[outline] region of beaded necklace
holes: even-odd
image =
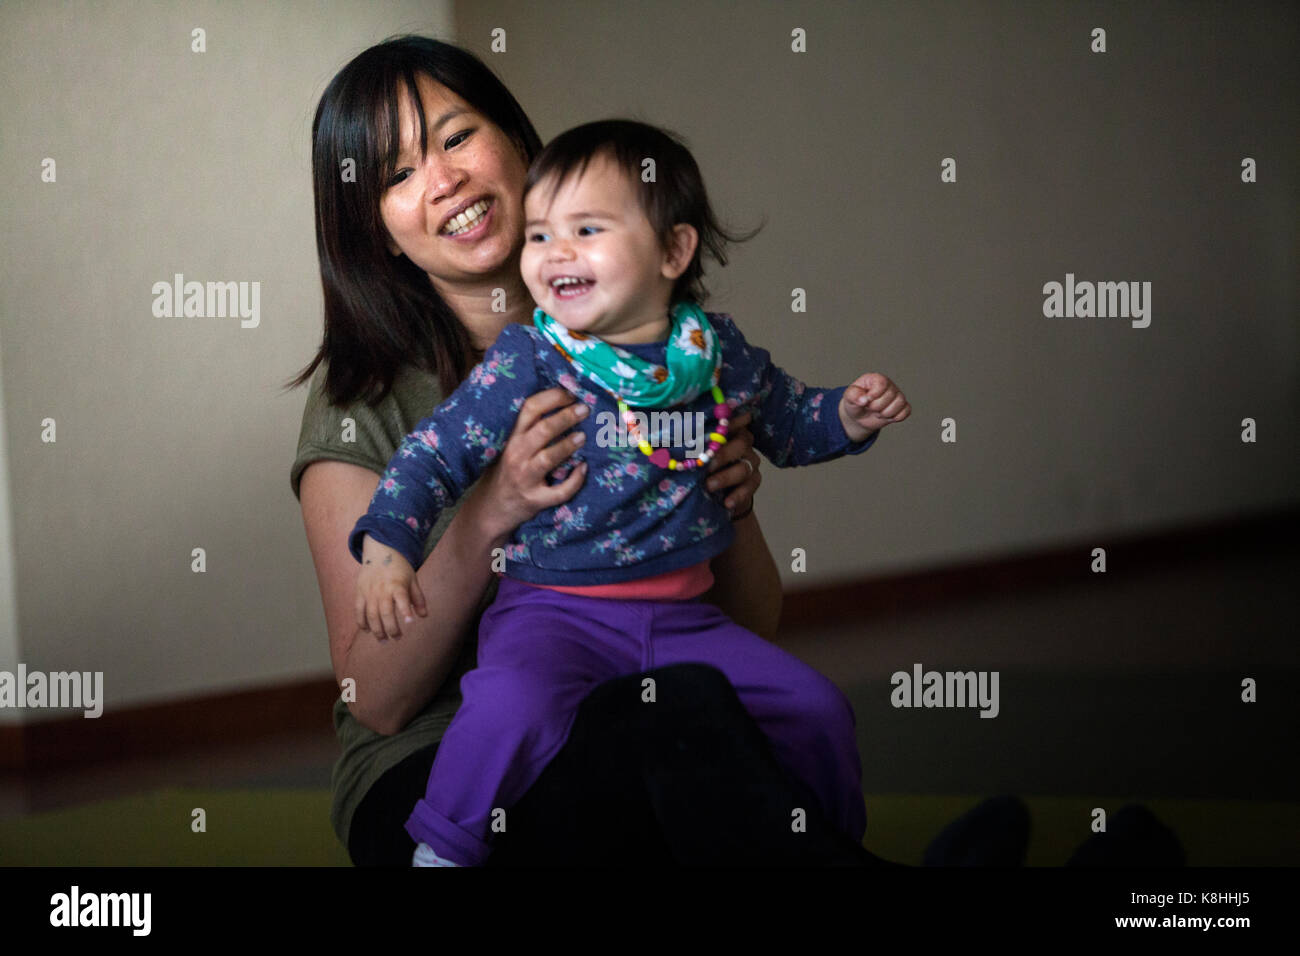
[[[730,416],[733,406],[731,402],[725,399],[719,387],[715,383],[710,391],[716,404],[712,411],[716,421],[715,430],[708,433],[709,446],[698,458],[677,459],[670,456],[667,448],[661,447],[652,451],[652,447],[640,433],[636,420],[621,397],[611,394],[615,398],[628,430],[630,438],[649,459],[652,464],[671,470],[689,470],[707,465],[721,446],[726,443]]]
[[[671,310],[665,367],[655,365],[623,349],[604,342],[597,337],[568,330],[538,307],[534,313],[534,324],[568,362],[614,399],[633,443],[654,465],[671,470],[689,470],[707,465],[727,439],[730,417],[737,403],[725,398],[719,387],[722,348],[703,311],[692,302],[681,302]],[[708,434],[709,446],[698,458],[673,459],[666,448],[653,449],[641,432],[628,404],[640,407],[663,407],[692,401],[707,387],[715,402],[712,412],[717,424]]]

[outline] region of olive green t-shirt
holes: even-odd
[[[291,471],[291,487],[297,498],[302,473],[311,462],[329,459],[360,465],[381,475],[403,438],[442,401],[441,391],[435,375],[407,366],[398,373],[389,396],[372,408],[360,400],[343,408],[331,406],[323,390],[327,365],[322,361],[311,379],[295,458]],[[340,697],[333,706],[333,722],[342,751],[332,770],[331,824],[342,843],[347,848],[352,816],[369,789],[384,773],[417,750],[440,741],[461,702],[460,677],[476,666],[478,617],[496,596],[498,581],[492,577],[468,631],[459,658],[426,707],[395,735],[382,735],[365,728],[353,716]],[[425,545],[424,558],[429,555],[458,510],[458,504],[443,510]],[[353,421],[354,434],[345,434],[346,418]],[[347,549],[346,535],[337,542],[340,550]],[[400,827],[406,819],[395,819],[392,825]]]

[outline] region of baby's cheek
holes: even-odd
[[[521,270],[526,286],[533,299],[538,302],[542,301],[547,291],[546,287],[539,281],[534,278],[535,269],[531,269],[525,264],[521,264]]]

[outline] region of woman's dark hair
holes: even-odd
[[[398,100],[403,90],[411,99],[419,122],[421,154],[428,148],[424,111],[416,80],[421,74],[449,89],[500,128],[517,147],[526,164],[541,150],[541,141],[523,109],[496,75],[474,55],[453,45],[420,36],[405,35],[388,39],[360,53],[333,78],[321,97],[312,126],[312,151],[316,236],[324,298],[324,339],[311,363],[285,387],[292,388],[309,381],[322,360],[328,363],[325,392],[331,404],[344,405],[360,396],[373,405],[388,395],[400,366],[412,364],[437,376],[444,394],[450,394],[478,360],[479,352],[458,317],[436,292],[426,273],[404,255],[392,256],[387,247],[387,233],[378,206],[394,170],[401,147]],[[347,159],[355,175],[345,178]]]
[[[564,132],[551,140],[531,164],[524,187],[525,196],[541,181],[553,176],[550,199],[573,173],[580,176],[595,157],[602,154],[612,160],[634,186],[638,200],[663,248],[668,249],[674,225],[685,223],[695,228],[700,240],[687,270],[676,280],[671,295],[670,306],[687,299],[703,305],[708,293],[703,283],[703,255],[708,255],[721,266],[727,265],[726,245],[749,240],[761,229],[761,225],[748,234],[733,234],[722,229],[712,209],[699,167],[682,139],[676,133],[635,120],[616,118],[587,123]],[[647,160],[653,160],[653,179],[647,182]]]

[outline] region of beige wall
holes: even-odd
[[[815,385],[840,385],[863,371],[885,371],[907,391],[914,414],[861,458],[800,471],[766,468],[759,509],[775,554],[808,549],[808,574],[783,573],[788,587],[998,553],[1264,509],[1297,499],[1296,67],[1277,5],[1230,14],[1204,4],[1195,29],[1181,25],[1179,4],[1056,6],[1029,4],[474,3],[456,5],[456,34],[503,75],[546,138],[578,122],[621,113],[672,126],[689,137],[722,215],[737,225],[769,224],[713,281],[714,301],[787,369]],[[204,4],[3,4],[0,31],[6,74],[0,108],[0,195],[6,222],[0,298],[0,668],[103,670],[108,707],[329,672],[323,615],[297,508],[287,482],[305,392],[279,393],[279,383],[308,360],[321,332],[307,149],[311,115],[324,84],[351,55],[389,34],[413,29],[453,38],[447,3],[220,3]],[[1070,272],[1081,279],[1152,281],[1154,316],[1147,330],[1113,319],[1045,320],[1040,287]],[[260,281],[260,326],[244,330],[237,319],[155,319],[151,286],[179,272],[198,280]],[[1107,27],[1111,53],[1089,54],[1088,30]],[[1238,182],[1240,157],[1258,159],[1260,183]],[[1242,445],[1238,422],[1257,418],[1261,441]],[[939,161],[957,158],[958,184],[939,183]],[[791,28],[808,30],[808,54],[789,53]],[[809,313],[790,314],[794,286],[808,290]],[[957,419],[958,443],[939,442],[942,418]],[[489,53],[491,28],[506,29],[507,53]],[[191,548],[207,550],[207,573],[190,572]],[[207,53],[190,53],[192,28],[207,30]],[[57,160],[57,183],[40,182],[42,158]],[[58,443],[42,443],[40,422],[56,419]]]
[[[1296,10],[1288,4],[868,2],[831,3],[571,2],[554,5],[480,0],[456,4],[459,42],[488,59],[519,97],[545,140],[579,123],[619,114],[669,126],[688,137],[720,214],[737,224],[769,223],[713,280],[711,309],[731,312],[749,340],[769,348],[778,364],[813,385],[840,385],[867,371],[884,372],[904,389],[914,412],[859,459],[800,470],[765,468],[759,513],[787,587],[1032,548],[1066,540],[1103,545],[1108,532],[1137,531],[1241,514],[1296,501],[1300,485],[1297,267]],[[1042,315],[1044,283],[1065,281],[1067,271],[1079,280],[1152,282],[1153,318],[1145,330],[1118,319],[1048,319]],[[1260,182],[1240,183],[1241,157],[1257,159]],[[1106,28],[1109,53],[1088,52],[1092,28]],[[794,547],[808,549],[807,574],[788,571]],[[1258,420],[1259,443],[1242,444],[1239,422]],[[808,313],[791,314],[794,287],[807,289]],[[941,420],[956,419],[957,444],[940,442]],[[957,160],[957,183],[939,181],[945,156]],[[806,54],[791,53],[793,29],[806,30]],[[505,30],[506,52],[489,53],[493,29]]]
[[[310,124],[323,86],[350,57],[390,34],[411,30],[449,38],[451,15],[447,2],[351,3],[226,1],[206,3],[6,3],[0,6],[0,46],[6,71],[0,107],[0,202],[5,212],[0,318],[8,517],[13,526],[12,587],[18,598],[0,608],[0,669],[103,671],[107,707],[329,672],[323,614],[297,505],[287,482],[306,391],[281,394],[280,384],[309,359],[321,333],[320,285],[314,242],[310,173]],[[260,281],[260,324],[243,329],[238,318],[155,318],[152,285],[178,272],[193,280]],[[54,716],[52,712],[0,710],[0,720]],[[190,552],[205,548],[207,573],[191,573]],[[191,30],[206,30],[206,53],[191,53]],[[55,158],[57,182],[41,183],[43,158]],[[57,443],[41,442],[41,421],[55,419]],[[0,599],[5,599],[7,556],[0,552]]]

